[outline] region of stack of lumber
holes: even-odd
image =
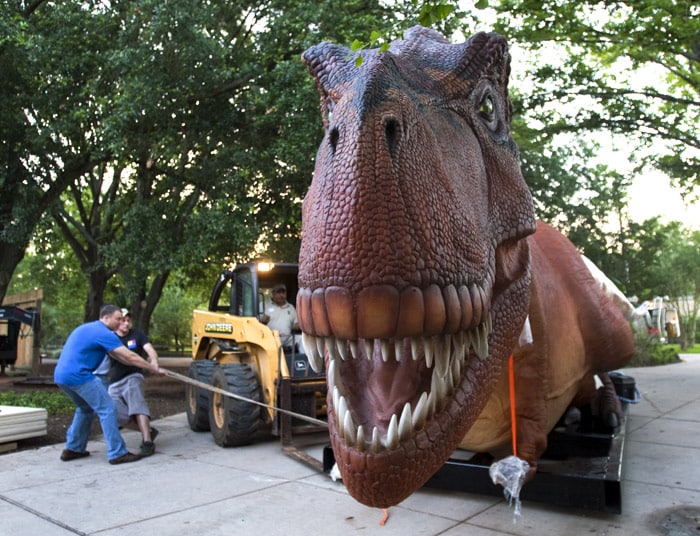
[[[48,419],[46,409],[25,407],[7,406],[0,405],[0,444],[31,437],[43,436],[47,434],[47,423]]]

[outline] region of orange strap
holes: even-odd
[[[511,419],[512,441],[513,455],[517,457],[517,439],[516,416],[515,382],[514,381],[514,359],[512,353],[509,359],[509,387],[510,401]]]
[[[384,515],[383,516],[382,520],[380,521],[380,525],[383,526],[384,526],[387,521],[389,516],[388,509],[382,509]]]

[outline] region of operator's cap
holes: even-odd
[[[129,310],[125,308],[121,308],[121,312],[123,317],[130,316],[130,314]]]
[[[285,290],[286,292],[286,285],[282,283],[277,283],[279,284],[275,284],[272,288],[272,292],[275,292],[279,290]]]

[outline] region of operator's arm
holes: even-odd
[[[142,347],[146,353],[148,357],[148,361],[152,364],[158,367],[158,356],[157,352],[154,347],[150,342],[148,342]]]
[[[125,364],[133,366],[147,370],[157,375],[163,375],[166,373],[159,366],[143,359],[137,354],[131,351],[123,345],[109,352],[110,356],[119,361]]]

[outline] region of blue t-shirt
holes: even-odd
[[[56,384],[73,385],[79,385],[94,379],[93,371],[97,368],[107,353],[121,346],[122,342],[115,333],[108,328],[102,321],[98,320],[78,326],[69,336],[62,350],[54,372],[54,380]]]

